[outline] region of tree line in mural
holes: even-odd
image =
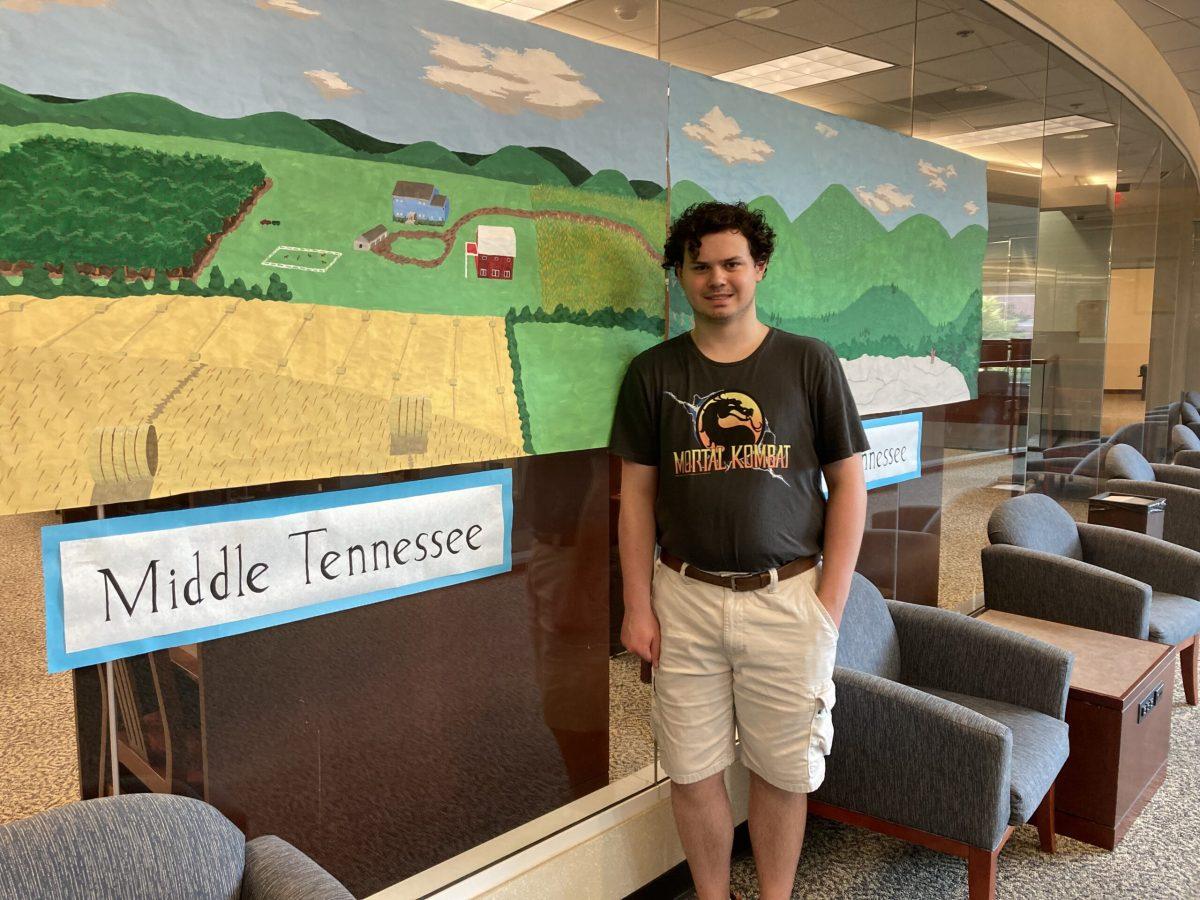
[[[123,268],[116,268],[106,282],[101,283],[83,273],[79,266],[70,262],[57,265],[53,264],[30,266],[24,270],[19,281],[11,282],[0,274],[0,294],[17,294],[43,298],[66,296],[90,296],[119,298],[128,296],[163,295],[230,297],[254,300],[289,301],[293,294],[278,273],[271,273],[265,290],[258,282],[248,286],[240,276],[228,282],[218,266],[213,266],[204,287],[191,278],[170,279],[164,270],[158,270],[148,285],[139,278],[127,279]]]
[[[117,267],[146,272],[165,271],[180,277],[191,266],[213,236],[221,233],[267,180],[261,165],[204,155],[176,155],[135,147],[45,136],[19,142],[0,155],[0,195],[7,199],[0,211],[0,261],[35,264],[68,260],[107,272]]]
[[[776,249],[757,295],[760,314],[766,322],[789,331],[815,336],[829,343],[844,360],[868,355],[894,357],[935,355],[956,367],[972,385],[978,363],[981,310],[979,274],[986,248],[987,230],[973,224],[951,237],[937,220],[923,214],[912,215],[888,231],[845,187],[834,183],[793,220],[773,197],[765,196],[750,201],[749,207],[762,212],[776,234]],[[705,189],[691,182],[681,181],[672,186],[672,211],[676,215],[690,204],[712,198]],[[688,325],[685,299],[675,288],[672,292],[672,333]]]
[[[369,159],[529,185],[563,186],[649,199],[663,195],[664,187],[650,180],[630,180],[614,170],[591,171],[568,154],[555,148],[508,146],[488,155],[450,150],[430,140],[405,145],[381,140],[330,118],[306,120],[286,112],[261,113],[234,119],[221,119],[203,115],[166,98],[136,93],[122,93],[88,100],[40,99],[0,84],[0,123],[16,125],[36,122],[184,137],[342,157]]]

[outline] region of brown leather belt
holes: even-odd
[[[672,569],[698,581],[730,589],[736,592],[760,590],[769,586],[771,582],[770,571],[744,575],[720,575],[696,568],[688,564],[684,573],[685,562],[663,550],[660,555],[661,562]],[[801,574],[813,568],[817,562],[817,556],[797,559],[777,568],[777,580],[782,581]]]

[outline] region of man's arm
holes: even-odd
[[[866,502],[865,478],[860,453],[821,468],[830,492],[825,515],[823,557],[822,570],[818,588],[818,597],[836,623],[840,625],[860,547],[865,524]]]
[[[658,665],[660,632],[658,622],[651,605],[651,583],[656,535],[654,512],[658,481],[658,468],[622,460],[621,493],[618,534],[625,611],[621,634],[622,645],[648,662]]]

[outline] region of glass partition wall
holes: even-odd
[[[979,555],[992,509],[1020,490],[1046,491],[1079,515],[1082,499],[1102,488],[1102,448],[1121,439],[1163,460],[1182,389],[1200,387],[1200,304],[1192,301],[1197,192],[1194,174],[1174,145],[1128,99],[981,0],[780,0],[752,6],[707,0],[578,1],[532,16],[533,23],[714,77],[824,48],[856,54],[879,65],[773,93],[802,104],[968,153],[987,162],[987,238],[978,308],[981,338],[971,400],[921,409],[923,478],[871,491],[861,570],[887,597],[969,611],[983,603]],[[659,782],[649,724],[649,690],[618,640],[622,608],[615,528],[620,496],[619,471],[600,449],[497,462],[514,471],[513,574],[429,593],[422,602],[384,604],[211,643],[191,652],[141,660],[126,673],[139,721],[162,732],[162,684],[173,685],[186,728],[176,745],[185,761],[173,789],[209,798],[250,832],[271,828],[301,846],[362,894],[415,876],[427,893]],[[42,778],[45,760],[16,754],[0,784],[39,784],[36,797],[0,790],[0,822],[71,799],[49,786],[69,784],[72,797],[113,791],[104,774],[100,680],[95,669],[75,673],[73,722],[68,678],[23,670],[17,699],[57,726],[54,778]],[[9,654],[29,657],[39,640],[40,586],[31,578],[0,584],[0,632],[25,642]],[[433,470],[261,489],[262,496],[446,474]],[[33,567],[40,516],[5,519],[5,533]],[[110,514],[246,499],[246,491],[150,502]],[[0,749],[37,734],[0,705]],[[375,836],[354,846],[338,842],[337,831],[348,820],[364,824]],[[123,790],[149,789],[127,766],[119,779]],[[451,652],[450,634],[470,637],[471,653]]]

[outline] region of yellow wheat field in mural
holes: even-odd
[[[12,298],[0,312],[0,444],[0,509],[7,513],[140,499],[229,485],[312,479],[342,474],[434,466],[524,455],[503,319],[410,314],[225,298],[148,296],[110,300],[86,297]]]

